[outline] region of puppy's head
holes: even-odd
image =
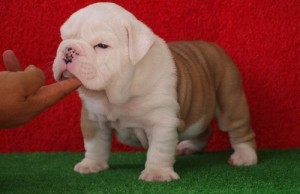
[[[77,77],[87,89],[94,90],[102,90],[116,79],[125,75],[128,70],[133,68],[147,53],[154,41],[154,35],[150,29],[137,19],[130,13],[118,5],[111,3],[97,3],[86,7],[74,13],[61,27],[61,33],[62,41],[58,48],[56,57],[54,61],[53,68],[54,76],[57,81],[71,77]]]

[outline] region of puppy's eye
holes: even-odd
[[[96,49],[96,47],[100,48],[105,49],[109,47],[108,45],[101,43],[97,44],[95,47]]]

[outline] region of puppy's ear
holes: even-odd
[[[138,20],[130,20],[125,23],[125,27],[127,31],[128,40],[129,52],[129,56],[132,63],[133,64],[137,64],[146,54],[151,47],[154,42],[155,36],[153,32],[144,24]]]

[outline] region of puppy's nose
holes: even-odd
[[[73,59],[80,54],[73,48],[71,47],[66,47],[64,51],[65,57],[63,59],[66,64],[71,63],[72,63]]]

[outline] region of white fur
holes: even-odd
[[[257,163],[258,159],[257,157],[256,150],[251,147],[246,143],[241,143],[234,145],[234,153],[230,156],[229,161],[230,164],[236,166],[249,166]]]
[[[182,140],[190,139],[202,133],[206,130],[207,130],[204,126],[204,118],[202,118],[197,122],[195,123],[186,130],[179,134],[179,139]]]
[[[169,181],[180,178],[173,168],[178,137],[177,128],[180,124],[177,114],[179,110],[176,87],[177,83],[176,66],[166,43],[152,32],[148,27],[134,17],[131,13],[112,3],[96,3],[80,10],[72,15],[61,27],[61,33],[62,41],[59,46],[53,66],[54,78],[58,80],[75,76],[82,82],[82,87],[78,90],[84,108],[87,112],[84,124],[92,130],[89,138],[85,137],[84,141],[86,153],[84,159],[75,166],[74,170],[83,173],[95,173],[107,169],[111,146],[111,133],[115,128],[119,140],[126,144],[148,148],[146,165],[139,178],[146,181]],[[205,130],[202,118],[185,132],[181,134],[179,138],[192,140],[181,142],[177,148],[182,150],[197,151],[205,145],[195,138],[196,136]],[[248,145],[237,144],[235,150],[229,161],[235,165],[247,165],[254,164],[257,160],[255,150]]]
[[[83,85],[79,90],[79,94],[88,113],[89,119],[100,127],[93,140],[85,140],[86,155],[82,162],[75,166],[75,170],[82,173],[96,172],[106,169],[110,146],[110,140],[107,136],[113,127],[117,132],[120,141],[133,145],[139,144],[145,147],[149,147],[145,168],[139,179],[150,181],[169,181],[180,177],[173,171],[174,158],[178,137],[176,129],[179,122],[177,117],[178,107],[176,89],[176,69],[170,53],[164,41],[158,37],[147,27],[128,12],[113,3],[98,3],[79,10],[68,19],[61,28],[61,35],[63,40],[59,46],[53,68],[55,80],[59,80],[65,75],[77,77]],[[68,48],[73,48],[76,52],[71,62],[67,64],[63,60]],[[95,47],[99,42],[110,46],[106,49]]]

